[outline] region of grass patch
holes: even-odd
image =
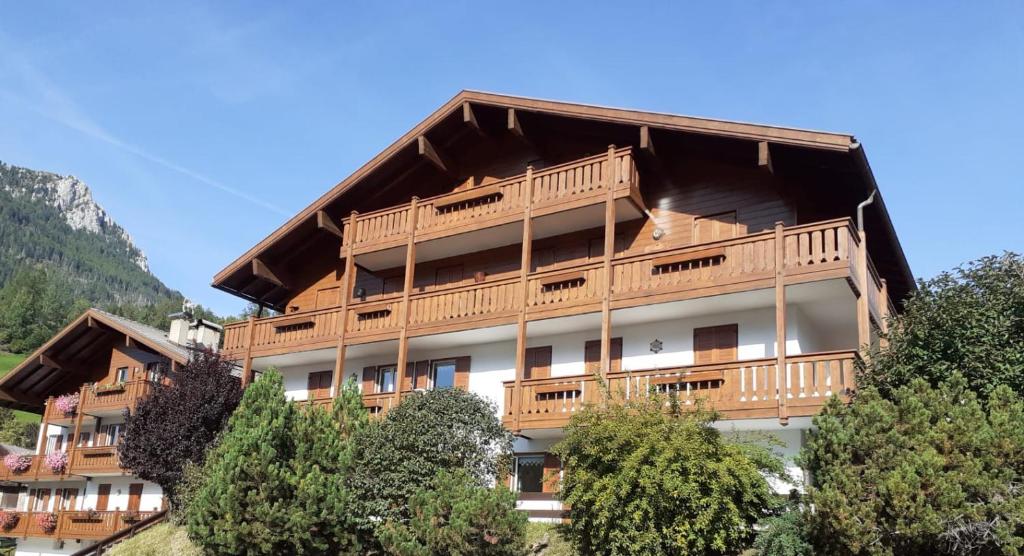
[[[543,556],[575,556],[576,554],[570,545],[558,532],[557,525],[549,523],[543,523],[529,522],[527,526],[526,538],[528,547],[541,540],[546,535],[548,539],[548,546],[540,554]]]
[[[163,522],[148,529],[134,537],[118,544],[109,552],[109,556],[201,556],[202,551],[190,541],[184,528],[176,526],[168,522]]]
[[[25,355],[13,354],[4,352],[0,352],[0,377],[5,375],[11,370],[25,359]],[[37,423],[41,420],[40,415],[34,413],[17,410],[15,413],[16,419],[21,422],[28,422]]]

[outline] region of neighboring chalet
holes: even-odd
[[[169,373],[189,360],[188,346],[199,343],[216,348],[221,332],[220,326],[183,315],[173,318],[170,334],[96,309],[89,309],[0,380],[0,405],[40,413],[42,418],[37,446],[19,462],[4,460],[0,466],[0,482],[19,485],[14,505],[4,504],[4,511],[18,517],[6,527],[0,524],[0,536],[17,539],[16,555],[71,554],[134,524],[164,509],[165,503],[161,487],[133,476],[130,470],[120,467],[117,452],[126,413],[151,392],[155,383],[169,380]]]
[[[536,519],[560,517],[562,509],[542,477],[560,464],[548,451],[573,413],[598,395],[596,377],[604,377],[618,397],[641,396],[652,390],[676,392],[687,405],[704,396],[722,414],[721,428],[775,433],[790,456],[800,448],[812,417],[830,396],[847,396],[854,388],[854,362],[915,285],[860,142],[848,135],[539,100],[478,92],[462,92],[215,276],[213,286],[283,314],[226,325],[223,351],[244,366],[243,381],[272,366],[282,371],[290,398],[328,401],[346,377],[361,382],[365,406],[382,415],[414,390],[448,387],[465,388],[495,402],[501,420],[518,436],[513,487],[519,492],[520,506]]]

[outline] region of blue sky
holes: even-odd
[[[243,302],[209,287],[211,276],[463,88],[850,133],[863,142],[915,275],[923,278],[985,254],[1024,249],[1020,130],[1024,127],[1024,2],[773,2],[643,3],[325,2],[89,3],[0,2],[0,161],[78,176],[90,185],[97,200],[123,225],[148,255],[155,274],[190,297],[223,313],[239,311]]]

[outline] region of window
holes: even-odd
[[[146,371],[147,379],[151,382],[159,382],[163,375],[161,364],[158,362],[151,362],[146,364]]]
[[[116,446],[119,442],[120,438],[124,432],[123,423],[118,423],[116,424],[104,425],[101,430],[101,437],[103,440],[105,446]]]
[[[80,432],[79,435],[78,447],[86,447],[90,445],[91,436],[91,432]]]
[[[451,388],[455,386],[455,380],[456,364],[454,360],[447,360],[445,361],[438,361],[432,362],[430,372],[428,388],[432,389]]]
[[[525,359],[524,379],[541,379],[550,377],[550,369],[552,362],[552,346],[526,348]]]
[[[374,391],[377,393],[387,393],[395,391],[396,377],[396,366],[383,366],[376,369],[376,373],[375,386]]]
[[[322,399],[329,398],[333,379],[333,371],[321,371],[308,373],[307,389],[308,399]]]
[[[128,375],[129,367],[120,367],[116,369],[115,378],[116,382],[128,382]]]
[[[527,456],[517,456],[515,464],[515,490],[518,492],[543,492],[544,474],[544,455],[529,455]]]

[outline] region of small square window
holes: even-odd
[[[375,389],[375,393],[389,393],[395,391],[396,369],[393,365],[388,367],[379,367],[376,372]]]
[[[129,367],[121,367],[116,370],[116,382],[128,382],[128,375]]]
[[[436,361],[431,364],[431,371],[429,379],[429,388],[435,389],[450,388],[454,388],[456,366],[455,361],[449,360],[447,361]]]

